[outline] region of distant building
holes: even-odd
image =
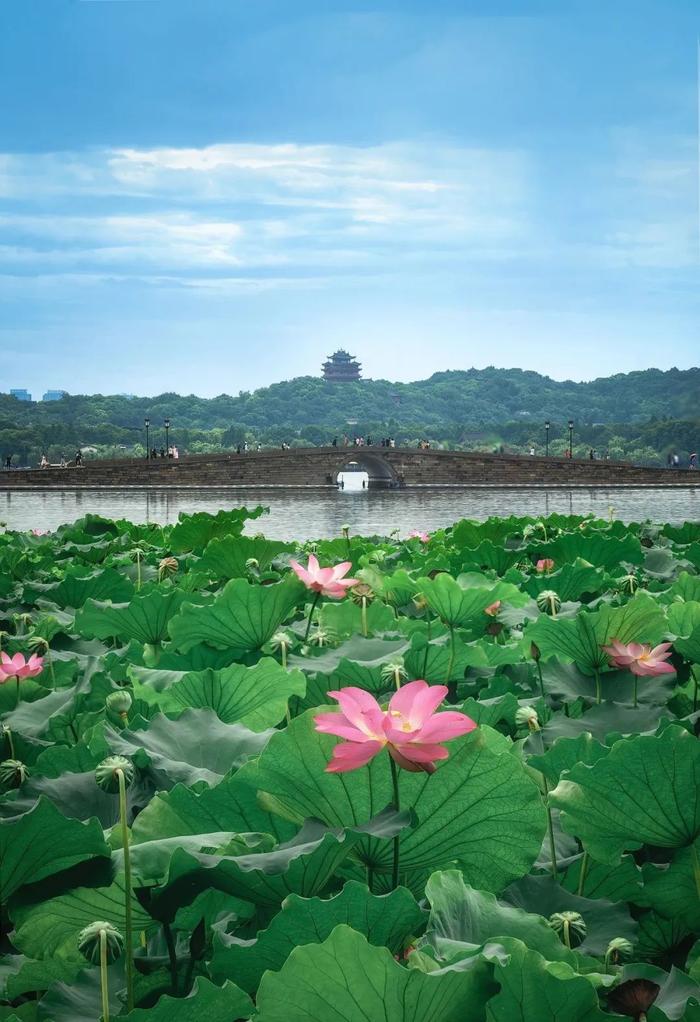
[[[67,392],[63,390],[47,390],[44,394],[42,399],[44,402],[51,401],[57,401],[61,399]]]
[[[32,394],[25,389],[10,389],[10,395],[15,397],[18,401],[31,402],[32,400]]]
[[[355,381],[360,380],[361,364],[356,361],[354,357],[341,348],[333,354],[329,356],[327,361],[322,366],[324,379],[335,382],[346,382]]]

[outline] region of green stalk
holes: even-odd
[[[171,929],[167,922],[163,922],[162,925],[167,948],[170,966],[171,980],[171,990],[172,996],[177,996],[178,978],[177,959],[175,945]]]
[[[398,889],[399,881],[400,839],[398,833],[393,840],[392,884],[392,890]],[[399,782],[397,768],[393,757],[389,756],[391,772],[393,792],[393,805],[398,813],[400,810]]]
[[[539,660],[535,660],[538,675],[541,697],[545,700],[545,690],[544,688],[542,671]]]
[[[12,730],[7,726],[4,732],[7,738],[8,743],[10,752],[10,756],[6,758],[16,759],[13,739],[12,736]]]
[[[589,861],[588,851],[584,850],[582,858],[577,889],[577,895],[582,898],[586,879]]]
[[[426,605],[425,612],[425,617],[427,629],[426,634],[426,644],[423,663],[422,678],[425,678],[426,673],[430,646],[431,634],[431,622],[428,609]]]
[[[367,600],[364,595],[361,599],[361,611],[362,633],[364,637],[368,637],[367,607]]]
[[[132,907],[131,902],[132,894],[129,837],[127,818],[126,784],[123,770],[117,769],[117,773],[119,788],[119,806],[122,842],[124,857],[125,889],[125,933],[126,957],[127,1007],[127,1011],[131,1011],[134,1006],[134,977],[132,919]]]
[[[315,592],[308,618],[304,639],[304,643],[307,643],[313,617],[317,605],[321,595],[319,591]]]
[[[601,685],[600,674],[597,668],[594,670],[596,689],[596,703],[600,704],[602,700],[602,690]]]
[[[100,976],[102,1007],[102,1014],[103,1022],[109,1022],[110,1018],[109,1003],[108,977],[107,968],[107,935],[105,929],[100,929]]]
[[[695,842],[692,846],[693,862],[693,871],[696,889],[699,900],[700,898],[700,856]]]
[[[394,670],[394,676],[395,686],[397,691],[401,688],[401,668],[397,665]]]
[[[286,643],[282,643],[280,647],[281,657],[281,664],[283,669],[287,670],[287,648]]]
[[[136,591],[139,592],[141,588],[141,551],[137,548],[136,558],[137,564],[137,582]]]
[[[14,710],[18,708],[20,701],[20,679],[18,675],[16,677],[16,697]]]
[[[633,676],[634,680],[633,685],[633,706],[636,708],[638,705],[638,677],[635,673]]]
[[[546,801],[547,821],[547,825],[550,849],[551,865],[551,871],[556,882],[558,879],[558,868],[553,827],[552,809]],[[545,800],[547,800],[549,792],[548,785],[545,775],[542,773],[542,778]]]
[[[567,948],[571,951],[570,928],[569,920],[565,919],[563,921],[563,931],[564,941]]]
[[[557,614],[555,601],[554,597],[549,597],[548,600],[550,607],[551,617],[556,619]]]
[[[447,684],[450,685],[453,667],[456,655],[456,650],[454,626],[450,624],[449,628],[450,636],[450,654],[448,662],[446,677]]]

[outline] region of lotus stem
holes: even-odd
[[[136,592],[140,592],[141,586],[141,552],[138,547],[136,550],[137,576]]]
[[[99,938],[100,942],[100,976],[102,1007],[102,1014],[103,1022],[109,1022],[110,1018],[109,1001],[108,976],[107,969],[107,933],[105,929],[101,929]]]
[[[400,841],[400,837],[397,833],[393,839],[392,883],[392,890],[398,889],[399,881]],[[393,758],[389,756],[391,772],[393,793],[393,804],[397,814],[400,810],[400,801],[398,772],[396,764]]]
[[[542,671],[539,660],[535,660],[538,677],[541,696],[545,700],[545,690],[544,688]]]
[[[570,926],[569,920],[565,918],[563,921],[563,932],[564,942],[567,948],[571,951]]]
[[[395,665],[394,670],[394,676],[395,686],[397,691],[401,688],[401,665]]]
[[[20,701],[20,680],[19,676],[16,676],[16,694],[15,705],[14,709],[16,710],[18,708]]]
[[[307,622],[304,638],[304,643],[307,643],[315,610],[321,595],[320,592],[315,592]]]
[[[446,680],[450,696],[453,701],[456,697],[456,685],[453,685],[451,679],[456,655],[455,634],[453,625],[449,625],[450,639],[450,653],[446,675]]]
[[[550,607],[550,613],[552,618],[556,618],[557,614],[556,601],[556,597],[552,594],[548,599]]]
[[[700,856],[695,842],[692,846],[693,864],[693,870],[696,889],[699,900],[700,898]]]
[[[286,643],[282,643],[280,647],[281,660],[281,664],[283,669],[287,670],[287,648]]]
[[[638,677],[635,673],[633,676],[633,706],[635,709],[638,705]]]
[[[364,596],[362,596],[361,601],[361,611],[362,633],[364,637],[368,637],[367,607],[367,598]]]
[[[547,827],[549,840],[551,864],[551,870],[553,878],[558,882],[558,868],[555,843],[553,825],[552,810],[548,803],[548,798],[549,792],[547,780],[543,772],[542,777],[544,795],[547,814]]]
[[[583,893],[589,864],[589,856],[587,850],[584,850],[582,857],[577,889],[577,895],[580,897],[584,897]]]
[[[170,966],[171,980],[171,991],[173,996],[177,996],[178,976],[177,959],[175,945],[171,929],[167,922],[163,922],[162,926],[168,952]]]
[[[602,700],[602,690],[599,670],[596,668],[594,671],[596,690],[596,704],[601,704]]]
[[[9,746],[10,756],[4,758],[16,759],[14,744],[11,728],[6,726],[4,733],[7,738],[8,744]]]
[[[126,954],[127,1011],[131,1011],[134,1006],[134,970],[133,955],[132,914],[131,864],[130,859],[129,836],[127,817],[126,784],[123,769],[116,769],[119,787],[119,805],[121,832],[124,860],[125,886],[125,932]]]

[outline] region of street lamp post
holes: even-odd
[[[150,460],[149,430],[150,426],[150,420],[147,416],[144,421],[146,436],[146,458]]]
[[[165,447],[166,449],[166,456],[169,455],[169,440],[170,418],[165,418],[164,422],[166,441]]]
[[[549,454],[549,433],[551,424],[549,420],[546,420],[544,424],[545,430],[545,448],[546,458]]]
[[[571,419],[568,421],[569,441],[569,449],[570,457],[573,458],[573,433],[574,423]]]

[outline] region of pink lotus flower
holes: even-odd
[[[640,676],[656,676],[675,672],[673,666],[665,662],[671,655],[671,643],[663,643],[652,648],[650,644],[632,643],[626,645],[614,638],[609,646],[602,646],[604,652],[608,655],[611,665],[620,668],[626,668],[633,674]]]
[[[335,746],[332,759],[326,767],[326,772],[345,772],[364,766],[386,747],[393,760],[406,771],[431,773],[435,771],[435,761],[448,758],[448,751],[440,743],[456,738],[476,728],[476,723],[464,714],[454,711],[435,713],[448,691],[447,686],[432,686],[419,679],[401,687],[392,697],[385,712],[369,693],[354,686],[327,693],[339,702],[341,712],[322,713],[314,718],[317,731],[346,739],[344,743]]]
[[[343,597],[348,589],[359,583],[357,579],[343,577],[351,567],[351,562],[347,561],[331,567],[321,568],[317,559],[314,554],[309,554],[307,569],[294,560],[290,561],[291,567],[302,582],[312,591],[334,599],[339,599]]]
[[[36,537],[47,535],[47,530],[37,529],[39,528],[35,528],[31,530],[31,534]]]
[[[536,571],[539,573],[546,573],[550,572],[554,569],[555,563],[553,559],[549,558],[539,559],[536,563]]]
[[[19,681],[23,679],[37,676],[43,669],[43,658],[33,653],[27,661],[22,654],[18,653],[11,657],[6,652],[0,652],[0,685],[12,679]]]
[[[412,530],[409,534],[409,539],[418,539],[421,543],[426,544],[431,540],[429,534],[423,531],[416,530]]]
[[[500,610],[502,602],[501,600],[496,600],[491,604],[484,609],[484,613],[492,617],[496,617]]]

